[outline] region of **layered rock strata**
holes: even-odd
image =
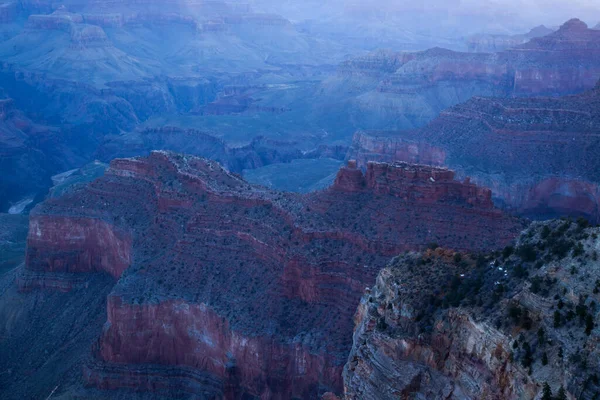
[[[447,165],[463,176],[469,175],[476,183],[491,188],[495,199],[506,207],[527,216],[537,218],[550,218],[563,215],[584,216],[594,221],[600,220],[599,170],[595,149],[599,148],[598,136],[600,117],[598,110],[600,91],[597,87],[582,94],[557,98],[507,99],[491,98],[476,98],[445,111],[426,127],[416,131],[377,133],[359,132],[355,136],[349,157],[357,159],[363,169],[368,161],[417,161],[434,165]]]
[[[25,270],[19,281],[23,290],[50,286],[63,290],[80,286],[90,272],[105,272],[117,282],[107,301],[108,320],[85,370],[86,383],[104,389],[129,388],[199,394],[218,392],[229,398],[250,395],[265,398],[312,398],[328,390],[341,392],[341,370],[350,345],[351,315],[363,289],[391,255],[435,241],[456,249],[491,249],[507,244],[522,227],[522,223],[494,209],[489,191],[454,179],[454,174],[446,169],[404,164],[369,164],[366,176],[352,164],[341,169],[334,185],[328,190],[307,195],[279,193],[253,187],[210,160],[155,151],[149,157],[113,161],[103,178],[38,205],[32,213]]]

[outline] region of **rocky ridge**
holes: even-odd
[[[406,249],[422,248],[432,240],[457,249],[476,248],[482,250],[501,247],[512,240],[523,224],[493,209],[490,191],[455,181],[453,173],[445,169],[403,164],[391,165],[371,163],[365,175],[352,164],[341,169],[331,189],[303,196],[275,192],[251,186],[212,161],[156,151],[147,158],[114,160],[104,176],[85,187],[75,187],[61,197],[49,199],[32,211],[26,265],[18,277],[20,290],[34,294],[41,288],[70,292],[87,285],[88,277],[99,272],[111,275],[116,283],[107,300],[107,322],[85,368],[85,382],[101,389],[135,388],[176,393],[222,393],[233,398],[243,394],[273,398],[311,398],[328,390],[341,391],[341,369],[350,345],[351,315],[361,292],[389,257]]]

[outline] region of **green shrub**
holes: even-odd
[[[522,260],[526,262],[534,262],[537,258],[537,254],[534,247],[530,244],[527,244],[520,246],[517,251]]]
[[[505,259],[509,257],[513,254],[514,250],[514,247],[512,246],[507,246],[503,249],[502,253],[502,257]]]

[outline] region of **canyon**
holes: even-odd
[[[278,192],[250,185],[213,161],[161,151],[147,157],[114,160],[102,177],[86,185],[76,185],[36,206],[31,214],[25,266],[14,271],[17,286],[8,284],[7,295],[27,300],[47,292],[64,300],[83,295],[82,303],[106,304],[104,328],[96,330],[97,340],[88,342],[87,352],[66,363],[66,368],[83,368],[83,377],[62,376],[69,383],[58,390],[81,395],[90,389],[118,393],[128,389],[211,398],[218,397],[313,398],[328,391],[342,393],[342,369],[351,345],[352,316],[362,292],[390,257],[407,250],[424,248],[433,241],[455,249],[495,250],[513,241],[525,223],[494,209],[489,190],[456,180],[452,170],[408,164],[369,164],[365,174],[352,162],[340,170],[331,188],[306,195]],[[18,353],[20,335],[32,335],[19,331],[18,324],[3,326],[4,347]],[[109,281],[114,285],[102,300],[89,298],[85,288],[98,295]],[[12,386],[15,394],[31,379],[26,379]],[[36,389],[53,390],[42,383]],[[86,331],[80,334],[87,338],[93,333]],[[97,322],[98,314],[88,316]]]
[[[600,396],[597,319],[600,200],[598,148],[600,112],[600,31],[575,18],[556,26],[556,19],[529,31],[505,15],[463,14],[465,2],[440,5],[425,13],[416,5],[387,4],[380,9],[337,0],[296,2],[199,0],[18,0],[0,6],[0,398],[13,399],[338,399],[547,399],[547,392],[585,400]]]

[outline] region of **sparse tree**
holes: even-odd
[[[543,393],[541,399],[542,400],[552,400],[552,394],[551,389],[548,383],[546,381],[543,386]]]
[[[561,385],[561,386],[557,394],[556,399],[557,400],[567,400],[567,397],[566,392],[564,388],[565,387]]]
[[[562,322],[561,314],[557,309],[554,313],[553,319],[554,325],[555,328],[559,328],[561,326]]]
[[[537,334],[538,338],[538,341],[540,345],[545,343],[545,331],[543,327],[540,327],[538,330]]]
[[[586,335],[590,335],[595,326],[594,319],[592,314],[587,314],[585,322],[586,326],[585,331]]]

